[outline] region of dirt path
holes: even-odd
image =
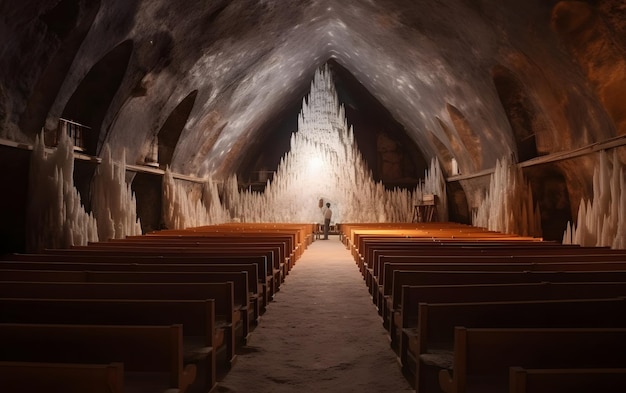
[[[390,347],[385,331],[359,272],[349,253],[335,235],[329,241],[314,241],[290,273],[251,336],[250,345],[244,348],[244,354],[239,355],[237,362],[216,388],[216,392],[259,393],[292,393],[339,392],[378,393],[387,392],[400,393],[413,391],[402,375],[394,354]]]

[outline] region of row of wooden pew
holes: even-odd
[[[50,249],[38,254],[14,254],[3,256],[0,264],[0,390],[26,392],[56,391],[71,392],[208,392],[215,388],[218,378],[231,368],[242,346],[249,342],[253,330],[293,266],[313,239],[314,225],[286,224],[224,224],[183,230],[168,230],[63,249]]]
[[[387,330],[391,345],[405,374],[418,392],[505,392],[518,393],[597,392],[626,392],[626,251],[595,247],[568,246],[539,239],[507,235],[454,223],[420,223],[416,224],[341,224],[342,240],[351,251]]]

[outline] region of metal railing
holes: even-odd
[[[75,151],[76,150],[84,151],[86,147],[85,144],[85,139],[87,135],[90,131],[91,127],[66,119],[60,118],[59,123],[57,130],[58,130],[57,141],[63,131],[69,136],[73,143]]]

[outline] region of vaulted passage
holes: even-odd
[[[198,91],[196,89],[181,101],[171,113],[157,134],[158,142],[158,161],[161,167],[165,167],[171,164],[173,153],[194,105]]]
[[[307,250],[291,271],[253,334],[252,340],[240,355],[234,367],[218,385],[217,392],[291,393],[296,392],[348,392],[371,393],[390,392],[399,393],[412,391],[407,381],[402,375],[377,312],[358,269],[346,248],[336,237],[331,235],[329,241],[315,241]]]

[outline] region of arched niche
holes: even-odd
[[[91,155],[97,155],[97,147],[103,121],[108,111],[110,105],[125,75],[133,48],[132,40],[127,40],[118,45],[94,65],[76,89],[63,111],[62,118],[89,128],[83,132],[82,141],[85,152]]]
[[[532,189],[534,202],[539,206],[541,214],[541,219],[542,235],[545,240],[561,241],[568,221],[572,221],[572,212],[567,182],[561,168],[558,164],[548,164],[540,166],[525,168],[524,173],[530,184]]]
[[[446,108],[459,137],[462,142],[472,161],[475,169],[482,169],[482,150],[480,136],[474,132],[469,122],[463,113],[453,105],[447,103]]]
[[[40,18],[54,34],[62,40],[61,44],[40,76],[29,98],[24,111],[20,116],[19,123],[20,128],[24,134],[33,138],[39,133],[45,122],[47,114],[55,99],[80,47],[93,23],[100,8],[100,0],[96,0],[89,2],[84,2],[84,8],[81,13],[81,0],[63,0]]]
[[[530,99],[521,81],[508,69],[502,66],[495,66],[492,71],[493,81],[503,108],[508,119],[514,135],[518,154],[518,160],[521,162],[531,159],[537,156],[537,150],[535,134],[533,125],[536,114]]]
[[[185,97],[172,111],[157,134],[158,148],[158,162],[160,167],[164,168],[172,163],[173,154],[182,132],[188,120],[198,94],[198,90],[194,90]]]

